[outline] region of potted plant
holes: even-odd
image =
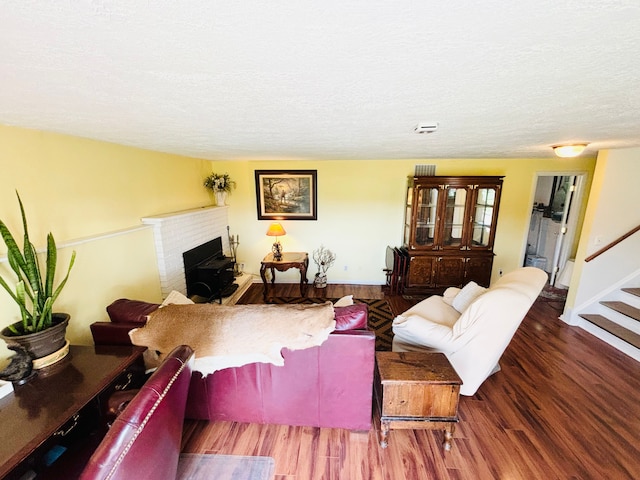
[[[57,249],[53,235],[48,233],[45,265],[42,270],[36,250],[29,237],[26,215],[18,191],[16,193],[20,207],[24,233],[23,251],[21,251],[15,239],[4,222],[0,219],[0,234],[7,248],[7,257],[10,268],[17,278],[13,291],[7,279],[0,275],[0,283],[17,305],[22,319],[2,329],[0,335],[10,348],[19,346],[27,350],[34,359],[45,357],[64,348],[66,344],[65,333],[70,316],[65,313],[53,313],[53,306],[66,283],[75,260],[75,250],[72,254],[66,275],[55,289],[54,280],[57,262]]]
[[[327,285],[327,280],[326,271],[332,266],[336,259],[336,255],[328,249],[321,245],[319,249],[314,250],[312,255],[313,259],[316,264],[318,271],[315,276],[314,283],[314,287],[319,288],[325,288]]]
[[[236,184],[227,173],[221,174],[212,173],[212,174],[206,177],[204,181],[204,186],[216,195],[216,202],[218,206],[223,206],[226,200],[226,196],[231,193],[231,189],[235,188]]]

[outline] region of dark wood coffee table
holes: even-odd
[[[72,345],[68,355],[58,363],[38,371],[37,376],[24,385],[15,387],[15,391],[0,399],[0,478],[19,478],[22,472],[33,468],[38,462],[38,458],[46,452],[80,420],[79,413],[94,404],[97,412],[100,408],[100,398],[112,390],[124,388],[129,380],[128,371],[135,365],[144,373],[142,358],[144,348],[124,346],[78,346]]]
[[[451,449],[452,438],[458,418],[457,414],[460,386],[462,382],[444,354],[423,352],[376,352],[377,369],[376,388],[376,397],[381,417],[381,438],[380,443],[383,448],[387,447],[389,429],[444,429],[444,448],[446,452]]]

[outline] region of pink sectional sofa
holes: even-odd
[[[199,372],[193,371],[187,401],[186,418],[323,427],[367,430],[371,427],[373,383],[375,359],[375,334],[367,328],[368,307],[362,303],[345,307],[335,307],[336,329],[321,346],[300,350],[283,349],[284,367],[265,363],[254,363],[238,367],[223,369],[205,377]],[[95,344],[131,344],[127,332],[144,324],[149,313],[159,305],[120,298],[106,309],[112,321],[92,323],[91,329]]]

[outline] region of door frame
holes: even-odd
[[[554,251],[554,257],[558,257],[558,266],[552,265],[551,268],[555,268],[555,275],[550,275],[555,283],[561,270],[569,259],[571,248],[578,234],[577,229],[578,223],[584,200],[584,190],[588,173],[583,170],[579,171],[545,171],[537,172],[533,179],[531,194],[529,203],[531,207],[523,241],[521,265],[525,265],[527,252],[528,233],[531,226],[533,206],[537,188],[538,180],[541,177],[548,177],[575,176],[576,178],[569,214],[569,221],[563,224],[567,229],[560,248],[560,252],[556,255],[557,245]]]

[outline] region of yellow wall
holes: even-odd
[[[106,320],[105,306],[116,298],[125,297],[156,301],[161,299],[152,233],[150,229],[129,230],[141,226],[140,217],[187,209],[212,204],[212,198],[202,186],[202,181],[209,172],[229,173],[238,186],[228,199],[230,232],[240,236],[238,259],[249,273],[258,274],[261,259],[270,250],[273,239],[264,235],[270,222],[257,220],[254,171],[276,169],[314,169],[318,171],[318,221],[283,221],[287,235],[281,239],[285,251],[311,251],[323,244],[337,254],[336,264],[327,272],[330,283],[384,284],[384,256],[386,245],[401,245],[406,177],[412,175],[416,164],[435,164],[437,175],[504,175],[505,179],[496,238],[494,272],[516,268],[522,263],[537,172],[589,172],[589,182],[596,162],[591,158],[565,159],[463,159],[459,160],[277,161],[212,162],[50,133],[0,126],[0,217],[14,230],[20,227],[15,191],[19,190],[29,217],[32,237],[36,247],[44,247],[44,236],[51,230],[60,245],[88,238],[60,252],[60,263],[64,265],[73,247],[77,252],[76,266],[55,310],[72,314],[69,339],[75,343],[92,343],[88,327],[93,321]],[[6,293],[0,291],[0,326],[18,320],[18,312]],[[296,271],[278,273],[278,281],[297,281]],[[317,268],[311,263],[309,277],[311,281]],[[7,263],[0,263],[0,269],[6,269]],[[113,237],[107,234],[125,231]]]
[[[575,279],[579,279],[582,274],[582,269],[584,265],[583,259],[587,256],[585,252],[589,245],[588,241],[595,217],[595,212],[600,202],[600,193],[602,189],[603,178],[607,168],[607,163],[609,151],[603,151],[598,153],[598,161],[594,170],[590,193],[586,206],[585,218],[579,236],[579,242],[573,270],[571,282],[572,288],[569,289],[565,305],[565,312],[573,307],[575,303],[575,299],[578,288],[574,287],[575,283]]]
[[[245,263],[245,271],[258,275],[261,258],[270,250],[273,239],[265,235],[270,221],[257,221],[254,171],[277,169],[314,169],[318,171],[318,221],[281,221],[288,234],[280,239],[285,250],[311,252],[323,244],[337,254],[336,264],[328,271],[329,282],[383,284],[384,253],[387,245],[398,246],[402,241],[403,207],[407,177],[413,174],[415,164],[435,164],[437,175],[505,175],[495,246],[494,279],[500,269],[506,272],[522,265],[526,248],[527,233],[538,173],[571,172],[587,172],[585,191],[588,191],[595,163],[594,158],[559,159],[552,157],[548,159],[467,159],[445,160],[297,161],[280,161],[214,162],[214,170],[218,173],[228,172],[237,183],[237,188],[228,199],[231,232],[240,235],[238,260]],[[277,274],[277,280],[296,281],[297,270]],[[310,266],[310,281],[317,270],[313,262]]]
[[[129,232],[132,228],[141,226],[140,217],[208,205],[211,198],[201,186],[202,179],[212,169],[209,161],[153,152],[74,137],[10,127],[0,126],[0,217],[21,240],[22,231],[15,191],[19,191],[28,217],[32,241],[38,249],[44,247],[46,234],[51,230],[59,246],[76,243],[70,247],[61,249],[59,263],[66,266],[72,249],[77,250],[77,258],[68,283],[56,305],[56,310],[71,313],[71,319],[68,337],[71,342],[90,344],[89,324],[98,320],[107,320],[105,306],[118,297],[127,296],[155,301],[161,300],[152,231],[148,228]],[[19,320],[18,309],[5,291],[0,288],[0,327]],[[0,242],[0,257],[6,253],[4,243]],[[7,273],[8,265],[3,261],[0,270]],[[121,235],[107,235],[125,230]]]

